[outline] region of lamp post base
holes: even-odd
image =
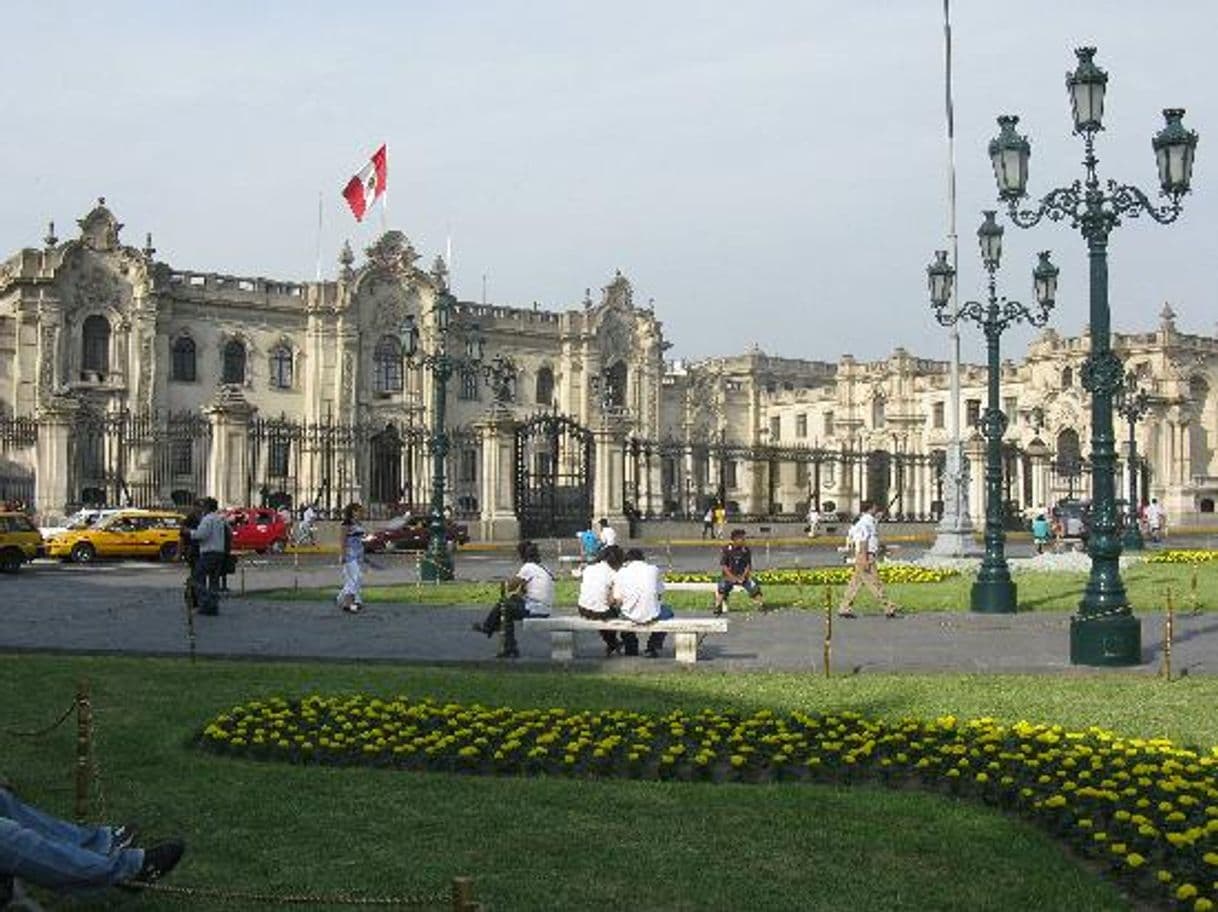
[[[978,580],[973,583],[970,595],[970,611],[978,613],[1015,613],[1017,609],[1017,587],[1014,581],[1008,579]]]
[[[419,570],[421,579],[428,582],[439,581],[451,581],[454,577],[454,567],[451,553],[446,547],[434,548],[429,545],[423,556]]]
[[[1141,647],[1141,621],[1130,613],[1121,613],[1093,617],[1075,616],[1071,618],[1070,637],[1070,664],[1094,666],[1129,666],[1143,663]]]
[[[1144,550],[1145,545],[1143,536],[1136,524],[1131,524],[1126,527],[1122,536],[1121,545],[1123,551],[1137,551]]]

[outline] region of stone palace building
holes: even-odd
[[[943,496],[943,451],[948,442],[948,364],[896,350],[886,359],[864,363],[844,354],[836,363],[771,356],[755,349],[733,357],[669,362],[662,324],[651,306],[637,306],[629,280],[617,273],[600,292],[559,311],[458,301],[446,330],[435,302],[447,283],[443,261],[424,269],[405,235],[390,230],[358,258],[344,247],[337,281],[293,282],[186,270],[158,261],[149,236],[142,250],[122,243],[119,223],[101,199],[70,240],[48,237],[0,262],[0,500],[22,500],[44,513],[62,513],[82,504],[182,505],[207,492],[229,505],[265,503],[295,507],[315,499],[328,512],[359,499],[376,515],[428,508],[434,451],[435,359],[442,343],[454,369],[446,390],[446,504],[484,536],[566,534],[591,516],[696,517],[720,497],[738,516],[801,517],[811,501],[825,510],[852,511],[864,497],[882,502],[891,516],[917,521],[936,519]],[[1135,428],[1143,496],[1158,497],[1174,520],[1212,510],[1218,491],[1218,402],[1213,391],[1218,339],[1180,333],[1166,304],[1153,331],[1114,335],[1113,348],[1152,396],[1148,413]],[[1089,340],[1046,330],[1004,373],[1006,497],[1012,509],[1036,509],[1088,490],[1089,408],[1079,377]],[[984,368],[964,365],[962,411],[971,463],[980,468]],[[973,471],[971,503],[978,523],[982,513],[981,471]],[[1122,454],[1128,426],[1117,418]]]

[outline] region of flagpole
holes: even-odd
[[[322,281],[322,268],[321,264],[322,246],[323,202],[323,191],[319,189],[318,194],[317,227],[316,254],[316,282]]]
[[[446,236],[446,248],[445,257],[448,274],[449,289],[455,289],[455,280],[452,253],[452,246],[451,225]]]
[[[944,468],[944,499],[943,512],[931,554],[963,556],[976,552],[971,536],[973,527],[969,509],[968,468],[964,457],[960,415],[960,338],[957,325],[953,324],[949,330],[949,380],[948,429],[950,438]],[[952,91],[952,39],[950,21],[950,0],[943,0],[944,71],[947,167],[947,243],[952,269],[956,269],[958,254],[958,241],[956,221],[956,182],[954,144],[954,109]],[[954,284],[949,306],[954,312],[958,305]]]

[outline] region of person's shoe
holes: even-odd
[[[898,617],[901,613],[901,609],[896,606],[891,606],[885,610],[884,614],[886,618],[893,618]]]
[[[644,650],[645,656],[650,659],[656,659],[660,657],[660,653],[658,649],[649,647]]]
[[[847,618],[856,618],[857,616],[853,610],[849,608],[842,608],[837,612],[840,617]]]
[[[138,836],[139,830],[135,824],[127,823],[111,828],[111,834],[110,855],[131,847]]]
[[[605,658],[609,658],[621,653],[623,648],[622,644],[620,643],[606,644],[605,647]]]
[[[185,843],[180,839],[174,839],[152,846],[144,851],[144,863],[138,872],[131,878],[131,882],[142,883],[153,883],[169,873],[180,862],[185,850]]]
[[[719,605],[714,607],[713,614],[716,616],[721,616],[726,614],[726,607],[723,605]]]
[[[634,650],[626,649],[624,653],[625,657],[637,657],[640,655],[636,647]]]
[[[507,647],[497,653],[496,658],[519,658],[520,653],[517,647]]]

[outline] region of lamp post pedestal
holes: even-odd
[[[965,444],[962,440],[950,443],[946,448],[943,475],[943,513],[936,530],[936,537],[928,553],[940,557],[978,557],[982,552],[974,540],[974,525],[970,515],[969,502],[969,492],[970,480],[969,465],[964,453]]]

